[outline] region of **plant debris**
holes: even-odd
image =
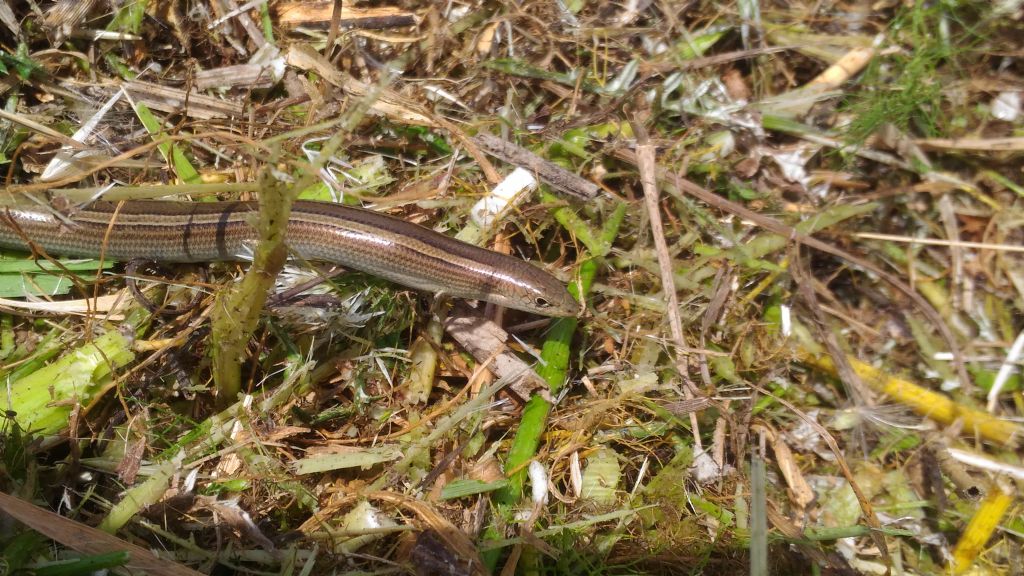
[[[52,1],[0,3],[0,226],[17,227],[11,211],[28,202],[64,216],[93,200],[259,200],[250,262],[177,265],[66,258],[29,245],[0,257],[0,555],[5,573],[82,574],[111,569],[152,573],[450,574],[1014,574],[1020,571],[1024,508],[1024,253],[1024,9],[1020,2],[724,3],[462,0],[451,2]],[[562,280],[579,304],[579,315],[552,319],[417,291],[291,255],[284,227],[295,199],[358,204],[533,263]]]

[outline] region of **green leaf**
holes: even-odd
[[[727,31],[725,28],[718,30],[706,31],[696,36],[690,36],[676,44],[674,48],[674,56],[682,61],[690,60],[702,56],[722,38]]]
[[[186,183],[199,183],[201,179],[199,174],[188,159],[181,146],[170,142],[162,142],[157,146],[164,158],[170,161],[179,179]],[[153,114],[146,105],[140,102],[135,102],[135,110],[137,116],[150,135],[156,138],[164,135],[160,120]]]
[[[10,54],[0,49],[0,69],[6,74],[9,70],[8,66],[13,67],[18,76],[24,80],[29,79],[33,72],[40,68],[31,58],[26,44],[22,43],[18,47],[16,54]]]
[[[72,279],[57,266],[48,261],[25,259],[0,259],[0,297],[49,296],[67,294],[73,286]],[[66,270],[73,272],[81,271],[85,274],[78,276],[84,281],[90,281],[101,266],[98,260],[84,259],[59,260]],[[111,268],[115,262],[103,262],[102,268]]]
[[[33,568],[32,573],[36,576],[87,576],[100,571],[125,565],[130,559],[130,554],[126,550],[100,554],[67,561],[62,561]]]
[[[522,60],[511,58],[499,58],[484,62],[482,66],[513,76],[552,81],[569,86],[576,86],[578,78],[582,71],[576,71],[569,73],[555,72],[534,66]],[[584,79],[579,84],[585,91],[596,92],[600,87],[592,81]]]
[[[508,485],[508,480],[502,479],[492,482],[485,482],[473,479],[459,479],[450,482],[443,487],[441,493],[441,499],[445,500],[461,498],[502,489]]]
[[[64,270],[75,272],[80,271],[95,272],[100,266],[100,261],[92,259],[76,259],[58,260],[60,267],[49,261],[24,259],[0,259],[0,274],[23,273],[52,273]],[[114,266],[114,261],[105,261],[102,267],[105,269]]]

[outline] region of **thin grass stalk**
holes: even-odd
[[[763,459],[752,453],[751,458],[750,480],[751,486],[751,526],[749,552],[750,550],[750,576],[768,576],[768,543],[766,477],[765,463]]]

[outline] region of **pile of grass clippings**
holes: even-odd
[[[362,3],[56,0],[0,3],[0,164],[4,203],[32,201],[66,211],[94,199],[260,199],[260,237],[250,264],[144,265],[9,251],[0,262],[0,559],[0,574],[77,575],[109,569],[156,574],[797,574],[1019,574],[1022,558],[1024,287],[1024,7],[1020,2],[736,3],[555,0]],[[529,261],[560,277],[581,304],[579,317],[554,319],[434,297],[321,263],[288,260],[282,225],[295,199],[331,201],[372,208]]]

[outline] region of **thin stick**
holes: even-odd
[[[957,240],[951,240],[935,238],[922,238],[900,235],[895,235],[876,233],[854,233],[853,236],[857,238],[881,240],[896,242],[915,244],[979,249],[1009,252],[1019,252],[1024,253],[1024,246],[989,243]]]
[[[579,176],[528,150],[498,137],[485,133],[480,133],[471,138],[483,151],[511,164],[523,167],[536,173],[542,180],[561,191],[585,200],[592,200],[599,195],[600,189],[596,184]]]
[[[332,54],[334,53],[335,43],[337,39],[342,9],[343,0],[334,0],[327,40],[324,53],[324,57],[328,60],[333,62]]]
[[[679,306],[672,267],[672,261],[664,235],[659,204],[659,189],[657,184],[655,146],[650,143],[646,130],[640,121],[631,119],[630,123],[637,140],[636,156],[644,198],[656,251],[663,289],[668,301],[668,317],[673,340],[675,344],[677,368],[686,385],[683,386],[684,396],[688,400],[693,398],[692,384],[688,376],[687,355],[691,350],[686,344],[679,312]],[[694,441],[695,453],[703,451],[696,411],[689,414]]]

